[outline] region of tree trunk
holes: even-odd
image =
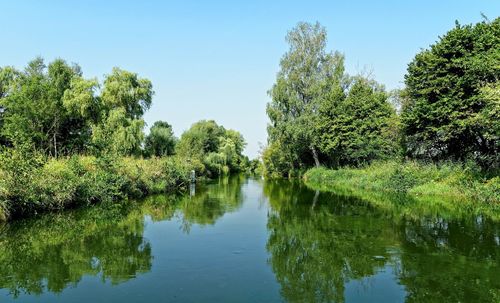
[[[316,167],[319,167],[320,165],[320,164],[317,152],[314,146],[311,146],[311,149],[313,157],[315,164]]]

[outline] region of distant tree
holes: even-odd
[[[162,121],[156,121],[151,128],[148,136],[146,137],[144,149],[146,156],[155,156],[159,157],[164,156],[173,155],[176,143],[176,139],[173,133],[172,126],[166,122]]]
[[[438,160],[445,159],[463,160],[471,157],[477,160],[490,159],[499,153],[498,134],[492,136],[496,129],[491,128],[499,123],[492,122],[482,113],[491,103],[486,102],[482,95],[483,87],[500,80],[500,17],[491,22],[485,21],[472,25],[463,26],[458,24],[429,48],[420,52],[408,66],[408,72],[405,78],[409,101],[402,109],[402,121],[406,152],[412,157]]]
[[[285,148],[297,155],[298,163],[291,163],[295,167],[313,162],[315,166],[320,166],[320,159],[316,128],[319,108],[323,96],[329,89],[328,83],[339,81],[344,72],[343,61],[343,56],[338,53],[326,52],[326,30],[319,24],[300,23],[287,34],[286,40],[289,45],[289,51],[281,58],[280,67],[275,84],[269,92],[272,100],[267,106],[267,112],[271,122],[268,128],[269,143],[278,142]]]
[[[202,120],[195,123],[190,127],[191,128],[182,134],[177,146],[177,154],[184,156],[202,158],[206,154],[213,152],[218,152],[221,137],[225,134],[225,128],[218,125],[214,120]]]
[[[193,124],[190,129],[183,133],[176,147],[176,152],[179,156],[199,160],[204,163],[209,172],[214,174],[227,173],[231,171],[238,171],[242,169],[241,164],[243,156],[242,152],[246,144],[242,136],[239,132],[232,130],[226,130],[223,126],[219,126],[214,120],[203,120]]]
[[[263,174],[270,177],[289,177],[292,173],[293,175],[294,163],[300,162],[297,159],[297,155],[286,148],[284,148],[281,142],[277,140],[275,140],[266,147],[263,150],[261,155],[263,164]]]
[[[233,168],[241,169],[241,162],[243,158],[242,154],[244,149],[246,145],[245,141],[242,135],[238,132],[234,130],[230,129],[226,130],[224,136],[220,140],[220,145],[219,149],[225,158],[225,164]]]

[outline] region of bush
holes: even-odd
[[[22,147],[18,149],[4,149],[0,154],[0,198],[3,216],[8,217],[14,205],[18,208],[22,209],[27,206],[37,202],[37,194],[35,182],[36,176],[44,162],[43,156],[36,154],[30,153],[29,147]]]
[[[126,158],[117,159],[106,155],[99,158],[84,156],[74,156],[70,158],[52,159],[47,160],[31,153],[13,149],[9,149],[0,153],[0,220],[12,216],[23,216],[43,211],[61,209],[77,206],[120,201],[129,197],[140,197],[148,194],[168,192],[186,188],[190,181],[190,170],[199,169],[199,166],[175,157],[146,159]]]
[[[53,209],[61,209],[66,207],[74,201],[76,197],[79,183],[80,181],[77,174],[68,163],[68,159],[57,160],[51,159],[41,167],[39,171],[34,176],[33,184],[36,197],[33,203],[37,203],[40,208]]]

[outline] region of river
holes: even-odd
[[[347,196],[311,191],[300,182],[267,181],[239,176],[203,183],[184,195],[158,195],[135,201],[43,215],[30,219],[16,221],[0,228],[0,302],[409,302],[500,302],[500,224],[478,215],[439,213],[423,215],[401,212],[396,208],[379,208],[368,202]]]

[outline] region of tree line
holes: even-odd
[[[492,21],[485,20],[474,25],[461,25],[457,22],[455,27],[427,49],[423,50],[409,63],[404,88],[389,92],[371,77],[364,75],[350,75],[345,71],[344,54],[326,50],[327,32],[320,24],[300,23],[287,34],[286,38],[289,48],[280,61],[280,68],[274,86],[268,91],[272,101],[266,106],[270,122],[268,129],[268,145],[261,151],[265,174],[273,176],[288,176],[312,167],[321,165],[336,168],[344,166],[360,166],[376,160],[399,159],[415,159],[434,162],[445,161],[472,161],[485,169],[498,170],[500,162],[500,42],[500,17]]]
[[[149,134],[145,134],[144,114],[151,106],[154,93],[151,81],[119,68],[115,68],[101,80],[84,78],[80,66],[58,59],[46,64],[42,58],[35,58],[21,71],[9,66],[0,68],[0,221],[33,215],[41,212],[102,203],[122,203],[126,199],[187,189],[191,181],[191,172],[195,171],[197,177],[208,178],[235,172],[252,172],[258,164],[242,154],[246,142],[239,132],[224,127],[211,120],[202,120],[195,123],[178,138],[174,136],[172,126],[164,121],[157,121],[151,126]]]
[[[39,153],[47,157],[62,157],[74,155],[109,155],[113,157],[130,156],[150,158],[178,155],[198,162],[209,175],[245,170],[251,163],[242,153],[246,143],[239,132],[225,128],[214,121],[203,120],[196,123],[178,139],[174,135],[171,125],[164,121],[157,121],[151,127],[148,136],[144,134],[145,122],[142,115],[151,107],[154,93],[151,81],[140,77],[136,74],[116,67],[100,81],[95,78],[90,79],[84,78],[81,67],[76,64],[69,64],[61,58],[46,64],[42,58],[35,58],[22,71],[9,66],[0,68],[0,144],[3,149],[19,149]]]

